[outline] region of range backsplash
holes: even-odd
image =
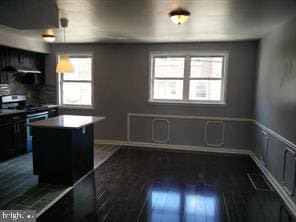
[[[56,98],[56,86],[52,85],[27,85],[20,83],[15,80],[12,79],[10,83],[8,84],[0,84],[0,95],[11,94],[23,94],[27,96],[27,103],[30,104],[55,104],[57,103]]]

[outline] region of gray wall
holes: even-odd
[[[94,52],[95,107],[95,111],[81,111],[69,110],[63,112],[67,113],[102,115],[108,117],[105,121],[97,125],[94,138],[108,140],[126,140],[127,118],[127,113],[140,113],[161,114],[180,115],[203,116],[233,117],[240,118],[251,118],[253,114],[254,81],[256,68],[257,42],[254,41],[250,42],[218,43],[199,43],[177,44],[69,44],[65,45],[61,44],[56,44],[51,47],[51,53],[47,59],[47,83],[53,85],[56,83],[55,65],[56,63],[56,52]],[[149,52],[172,51],[229,51],[229,66],[227,90],[227,106],[223,107],[207,106],[161,105],[156,105],[148,104],[149,53]],[[246,123],[241,123],[245,126],[238,127],[245,127]]]
[[[284,189],[284,193],[292,199],[296,203],[295,189],[296,163],[296,133],[296,67],[296,19],[295,19],[277,28],[260,42],[260,48],[258,62],[258,69],[255,102],[255,117],[257,121],[261,123],[254,126],[254,151],[266,168],[273,176],[276,180]]]
[[[296,107],[296,28],[296,19],[286,24],[281,26],[262,40],[260,45],[259,62],[259,67],[257,79],[256,108],[256,119],[267,127],[272,129],[281,135],[296,144],[296,117],[295,113]]]

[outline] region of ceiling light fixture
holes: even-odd
[[[59,61],[56,68],[56,72],[59,73],[74,73],[74,67],[70,60],[68,55],[60,55]],[[65,30],[68,26],[68,19],[64,18],[61,18],[60,21],[61,25],[64,29],[64,44],[66,41],[66,34]]]
[[[50,29],[46,30],[46,32],[42,34],[43,39],[47,42],[54,42],[56,38],[55,33],[54,35],[54,31],[53,29]]]
[[[185,23],[188,19],[191,14],[188,10],[182,9],[179,8],[179,9],[174,10],[169,13],[169,17],[170,17],[173,23],[180,25]]]

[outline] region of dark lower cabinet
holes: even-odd
[[[3,124],[0,124],[0,159],[2,160],[11,158],[24,153],[26,152],[26,132],[25,119],[21,119],[21,118],[17,116],[13,118],[20,119],[12,122],[8,122]]]
[[[71,186],[87,173],[92,170],[94,166],[93,139],[93,124],[82,128],[62,128],[32,127],[33,139],[33,164],[34,174],[39,176],[39,182],[54,184],[67,185]]]

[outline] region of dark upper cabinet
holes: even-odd
[[[0,46],[0,72],[5,66],[5,62],[6,64],[5,58],[6,60],[5,51],[6,51],[5,48]]]
[[[7,56],[8,54],[8,65],[14,66],[25,67],[34,67],[35,62],[33,62],[34,58],[34,52],[30,52],[22,50],[9,48],[8,51]]]
[[[32,52],[25,51],[21,51],[19,54],[19,65],[24,67],[33,68],[37,68],[37,63],[38,63],[37,61],[39,54]]]
[[[8,65],[26,68],[33,68],[41,71],[41,74],[35,75],[37,74],[30,74],[22,75],[20,79],[24,79],[23,83],[28,84],[34,83],[35,84],[44,84],[45,82],[45,72],[44,74],[45,66],[45,55],[41,53],[32,52],[3,46],[0,46],[0,68],[1,72],[0,79],[0,84],[5,84],[10,82],[14,74],[4,71],[1,70]]]
[[[7,72],[2,70],[6,65],[7,67],[8,61],[7,62],[8,57],[8,51],[7,53],[8,49],[5,47],[1,47],[0,45],[0,83],[4,84],[9,82],[9,76]]]

